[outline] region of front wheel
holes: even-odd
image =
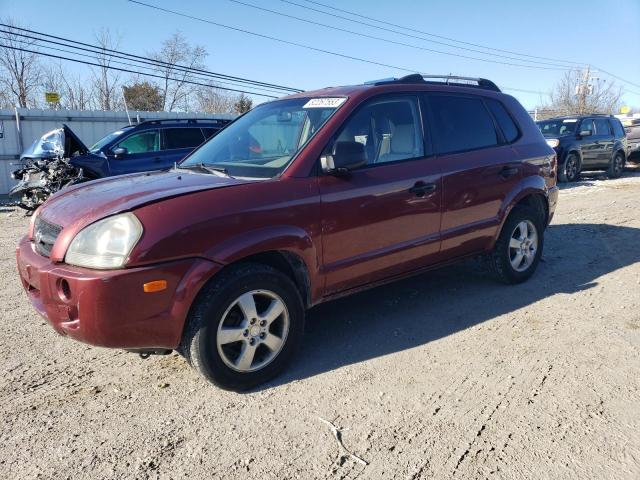
[[[301,340],[304,322],[304,309],[297,288],[287,276],[266,265],[246,264],[231,267],[205,287],[194,304],[186,326],[181,349],[192,365],[197,368],[204,377],[221,388],[238,391],[249,389],[267,381],[281,372],[286,366]]]
[[[543,248],[544,238],[544,221],[536,210],[523,206],[517,206],[512,211],[505,223],[492,252],[488,257],[489,268],[498,280],[508,284],[514,284],[523,282],[533,275],[539,263]]]
[[[611,159],[607,173],[609,178],[616,178],[620,177],[624,168],[625,159],[622,153],[619,152],[614,155],[615,156]]]
[[[580,161],[578,157],[575,153],[570,153],[567,157],[563,166],[558,173],[559,179],[562,182],[573,182],[577,180],[579,176],[580,172]]]

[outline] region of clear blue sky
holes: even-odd
[[[386,21],[463,41],[539,56],[592,64],[640,85],[640,0],[603,0],[560,1],[556,0],[512,1],[437,0],[423,1],[398,0],[382,2],[366,0],[317,0],[324,3]],[[361,82],[365,80],[407,74],[401,70],[358,62],[250,36],[193,20],[153,10],[122,0],[98,1],[62,0],[0,0],[0,16],[9,16],[32,29],[91,43],[96,30],[107,28],[120,35],[122,50],[143,55],[158,48],[162,40],[178,29],[193,43],[205,46],[209,53],[206,65],[213,71],[306,89]],[[226,0],[143,0],[149,3],[217,22],[345,54],[424,72],[447,73],[484,77],[494,80],[499,86],[547,92],[562,75],[560,71],[522,68],[448,56],[363,38],[263,12]],[[343,28],[434,49],[503,61],[512,61],[455,49],[363,26],[303,9],[279,0],[241,0],[260,6]],[[640,108],[640,88],[619,82],[625,88],[624,103]],[[529,109],[539,103],[540,95],[510,91]],[[599,78],[611,80],[606,74],[598,73]],[[304,5],[304,0],[291,0]]]

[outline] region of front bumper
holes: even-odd
[[[157,265],[115,270],[94,270],[54,263],[34,251],[32,242],[26,237],[21,240],[17,249],[17,264],[22,284],[33,306],[52,326],[60,334],[92,345],[115,348],[159,348],[174,349],[178,347],[189,308],[202,285],[222,267],[214,262],[198,258],[173,261]],[[143,284],[157,280],[167,280],[167,289],[158,292],[148,293],[143,292]]]

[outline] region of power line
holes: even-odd
[[[432,37],[476,47],[525,57],[546,60],[568,64],[583,65],[583,62],[578,62],[547,57],[531,55],[508,50],[485,46],[477,43],[463,41],[449,37],[443,36],[401,25],[378,19],[361,14],[336,7],[319,2],[310,0],[302,0],[308,3],[324,7],[324,8],[337,11],[358,17],[374,21],[383,24],[426,35]],[[288,0],[279,0],[285,3],[295,5],[303,8],[350,21],[358,23],[356,20],[351,19],[326,12]],[[362,23],[375,28],[383,28],[378,26]],[[402,35],[409,35],[402,32],[393,31]],[[463,48],[461,47],[454,47],[455,48]]]
[[[21,40],[14,38],[10,40],[25,46],[35,46],[58,52],[66,53],[87,58],[97,59],[92,55],[62,48],[55,47],[37,42],[42,42],[51,43],[94,53],[98,55],[104,55],[104,53],[99,51],[94,51],[83,48],[43,39],[40,39],[32,36],[10,32],[0,29],[0,33],[8,33],[34,40],[34,42],[29,42],[25,40]],[[111,63],[137,68],[143,68],[147,70],[158,71],[156,66],[146,66],[141,64],[125,62],[113,59],[116,58],[128,58],[110,54],[106,56]],[[260,87],[252,85],[252,89],[270,93],[281,93],[272,88]],[[188,69],[184,69],[184,73],[190,74],[190,78],[207,81],[208,77],[203,78],[202,76],[192,74]],[[214,77],[216,86],[219,84],[225,85],[238,86],[237,84],[221,80]],[[149,62],[140,62],[152,65],[156,65]],[[243,87],[242,83],[240,86]]]
[[[452,56],[474,60],[528,68],[536,68],[550,70],[565,70],[570,69],[565,66],[551,63],[520,59],[504,55],[483,52],[479,50],[456,46],[442,42],[435,41],[412,35],[406,35],[411,37],[456,48],[479,53],[485,55],[492,55],[503,58],[514,60],[553,66],[553,68],[549,67],[539,67],[531,65],[522,64],[518,64],[490,59],[486,59],[428,48],[413,44],[393,40],[347,29],[307,19],[237,0],[228,0],[231,2],[255,9],[314,25],[339,31],[362,37],[411,48],[438,54]],[[401,33],[394,30],[388,29],[381,27],[375,27],[388,31],[396,33]],[[295,3],[286,1],[285,3],[290,3],[301,6],[303,8],[308,8]],[[370,24],[359,22],[355,22],[371,26]]]
[[[480,44],[458,40],[450,37],[443,36],[401,25],[396,24],[332,6],[317,1],[309,0],[301,0],[308,3],[320,6],[324,8],[349,14],[353,16],[367,19],[375,22],[434,37],[463,44],[500,52],[526,57],[552,61],[575,65],[571,70],[583,65],[584,63],[547,57],[533,55],[492,47],[485,46]],[[310,7],[290,0],[280,0],[281,2],[297,6],[301,8],[313,11],[352,22],[359,23],[375,28],[387,30],[380,26],[358,21],[353,19]],[[640,84],[636,83],[606,71],[594,65],[600,71],[624,83],[640,88]],[[398,34],[418,38],[400,31],[388,30]],[[453,48],[463,48],[457,46]],[[430,41],[428,38],[423,40]],[[636,94],[636,92],[629,92]]]
[[[35,50],[25,49],[9,45],[1,44],[0,47],[39,55],[82,64],[113,70],[145,76],[163,79],[165,79],[164,76],[143,72],[135,71],[112,66],[102,65],[98,63],[90,62],[52,54],[40,52]],[[190,84],[223,90],[265,97],[274,99],[279,97],[249,91],[216,86],[208,84],[173,78],[172,76],[167,79],[174,81],[180,81],[186,84]]]
[[[132,59],[161,66],[165,66],[195,72],[224,80],[228,80],[251,85],[270,87],[280,90],[294,92],[299,92],[302,90],[298,89],[239,77],[213,72],[207,70],[175,64],[163,61],[129,53],[94,45],[65,38],[14,26],[0,23],[0,26],[10,29],[13,35],[20,35],[12,30],[17,30],[34,34],[44,37],[51,38],[74,44],[99,50],[98,53],[105,54],[109,51],[112,56],[123,55]],[[83,47],[78,47],[72,47],[80,49]]]

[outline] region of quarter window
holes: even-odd
[[[128,137],[118,144],[116,148],[121,147],[126,148],[129,154],[133,154],[151,152],[155,152],[160,150],[160,136],[158,130],[150,130],[134,134]]]
[[[497,145],[498,141],[494,123],[482,100],[476,97],[460,97],[444,95],[430,95],[429,100],[433,119],[431,127],[437,151],[442,154],[483,148]]]
[[[594,121],[597,135],[610,135],[611,133],[609,123],[607,119],[595,119]]]
[[[335,141],[345,141],[358,142],[364,145],[367,158],[367,165],[377,164],[424,157],[424,148],[418,103],[416,97],[402,97],[399,98],[375,99],[361,107],[345,124]]]
[[[202,143],[205,139],[200,128],[166,128],[164,131],[164,149],[166,150],[188,148],[194,148]]]
[[[501,102],[491,99],[486,99],[487,105],[493,114],[501,129],[507,143],[511,143],[518,137],[519,133],[518,129],[513,120]]]

